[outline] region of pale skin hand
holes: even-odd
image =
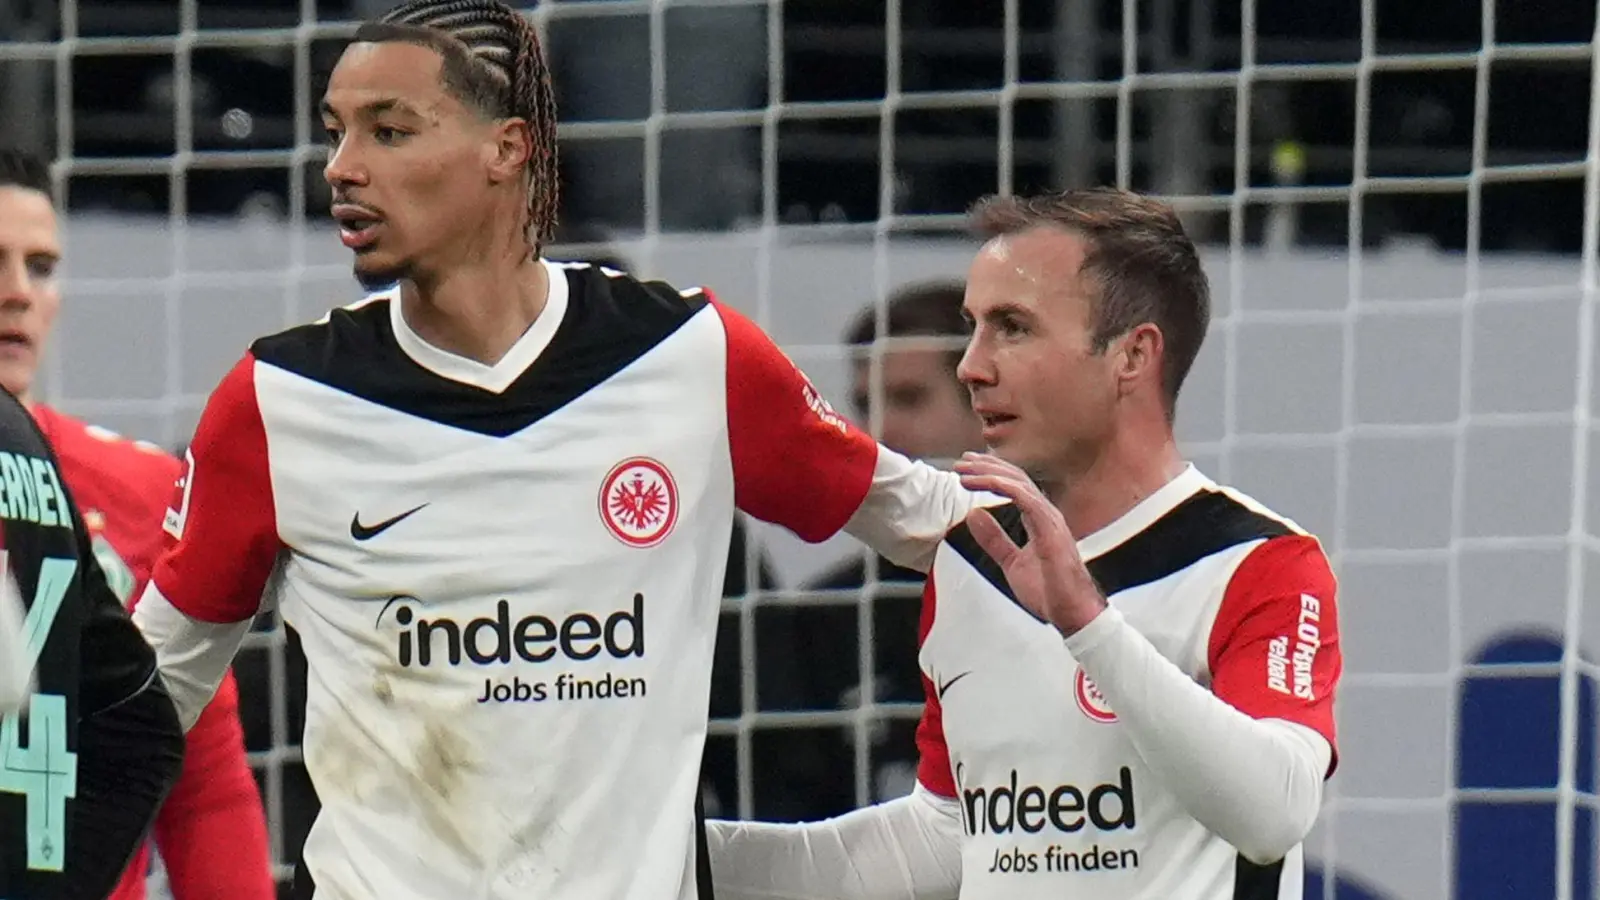
[[[1108,604],[1079,555],[1074,537],[1060,512],[1022,469],[988,454],[968,453],[954,465],[963,485],[973,491],[985,491],[1004,496],[1015,503],[1029,538],[1025,547],[1019,547],[986,509],[975,509],[966,520],[974,539],[1000,566],[1020,603],[1068,637],[1087,626]]]

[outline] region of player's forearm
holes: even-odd
[[[232,623],[212,623],[194,619],[175,607],[152,583],[146,589],[133,613],[133,619],[155,651],[158,667],[170,693],[185,732],[192,727],[214,695],[252,625],[251,619]]]
[[[1104,696],[1128,732],[1140,757],[1196,820],[1237,848],[1246,858],[1263,865],[1278,860],[1305,838],[1320,811],[1323,781],[1332,754],[1325,741],[1309,729],[1279,720],[1256,720],[1227,704],[1185,675],[1111,608],[1067,640],[1067,647]]]
[[[895,564],[922,572],[928,572],[939,544],[950,529],[964,520],[975,507],[999,503],[999,499],[987,494],[976,494],[962,487],[958,476],[912,460],[880,445],[871,484],[863,501],[847,523],[844,530]]]
[[[706,822],[715,894],[721,900],[953,900],[959,893],[962,837],[959,815],[952,802],[944,801],[919,787],[913,795],[819,822],[797,824],[715,821]]]
[[[128,699],[80,720],[75,802],[77,806],[67,841],[71,888],[62,900],[102,900],[116,887],[126,864],[147,834],[161,804],[181,771],[184,752],[184,737],[174,706],[159,676],[153,675],[148,685]]]

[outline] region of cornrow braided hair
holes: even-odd
[[[356,33],[356,40],[404,40],[422,43],[438,51],[444,59],[444,81],[454,94],[483,113],[496,118],[519,117],[528,121],[534,146],[529,165],[531,188],[528,199],[529,236],[536,253],[555,231],[559,204],[559,187],[556,107],[551,79],[536,29],[528,19],[499,0],[412,0],[393,9],[374,24],[365,25]]]

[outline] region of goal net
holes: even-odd
[[[549,42],[563,111],[567,227],[553,256],[599,258],[680,284],[706,284],[767,327],[834,404],[889,439],[934,442],[939,369],[919,374],[889,330],[889,298],[905,286],[961,278],[974,247],[962,234],[964,208],[981,195],[1111,183],[1166,196],[1183,212],[1213,282],[1214,326],[1180,403],[1180,438],[1201,469],[1282,511],[1324,539],[1342,583],[1341,763],[1307,851],[1310,897],[1397,900],[1596,900],[1598,879],[1596,654],[1600,654],[1600,484],[1594,461],[1600,155],[1594,2],[1362,1],[1273,5],[1252,0],[549,0],[531,13]],[[51,153],[69,220],[66,298],[41,395],[66,410],[135,437],[181,446],[209,390],[250,340],[356,298],[347,259],[327,225],[320,128],[313,113],[320,83],[358,19],[383,11],[386,0],[25,0],[0,6],[0,116],[7,138]],[[754,523],[731,563],[707,757],[707,798],[721,814],[790,817],[840,811],[908,788],[907,736],[918,715],[914,652],[916,588],[840,539],[813,547]],[[286,880],[312,812],[297,739],[303,687],[280,630],[268,621],[239,662],[247,738],[269,812],[274,856]],[[824,577],[859,559],[858,589]],[[866,350],[848,335],[865,314]]]

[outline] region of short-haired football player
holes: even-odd
[[[721,582],[736,509],[817,541],[845,529],[900,563],[926,569],[941,539],[978,501],[957,478],[883,449],[833,411],[790,360],[752,322],[698,288],[684,290],[580,263],[559,265],[542,258],[557,206],[555,122],[551,88],[534,26],[506,4],[489,0],[416,0],[360,28],[332,72],[319,109],[331,148],[324,174],[334,190],[332,213],[370,296],[312,323],[257,340],[211,395],[189,448],[189,474],[167,522],[173,539],[136,611],[187,718],[207,699],[267,596],[302,645],[308,669],[303,754],[321,809],[305,843],[298,895],[369,900],[560,897],[564,900],[689,900],[710,889],[697,805]]]
[[[940,546],[924,597],[920,656],[927,702],[919,731],[919,785],[911,796],[822,822],[797,825],[713,822],[708,825],[718,898],[1051,898],[1085,896],[1106,900],[1217,900],[1301,897],[1302,842],[1316,819],[1335,758],[1334,697],[1341,670],[1334,576],[1317,540],[1250,498],[1210,480],[1182,458],[1172,430],[1175,401],[1208,326],[1208,285],[1194,248],[1170,206],[1123,191],[1093,190],[983,202],[975,214],[986,241],[971,267],[965,304],[975,329],[960,368],[992,454],[969,454],[956,465],[968,487],[1003,495],[1012,502],[976,512]]]
[[[0,285],[0,385],[23,401],[54,452],[67,487],[82,510],[91,545],[112,589],[125,604],[133,603],[163,545],[162,519],[183,464],[161,449],[88,424],[37,400],[32,388],[62,302],[58,269],[62,255],[61,234],[46,163],[31,153],[0,148],[0,256],[17,258],[22,275]],[[184,771],[158,815],[153,833],[175,900],[270,900],[275,896],[263,803],[245,753],[234,679],[230,673],[186,740]],[[150,857],[148,844],[135,855],[111,900],[144,900]]]

